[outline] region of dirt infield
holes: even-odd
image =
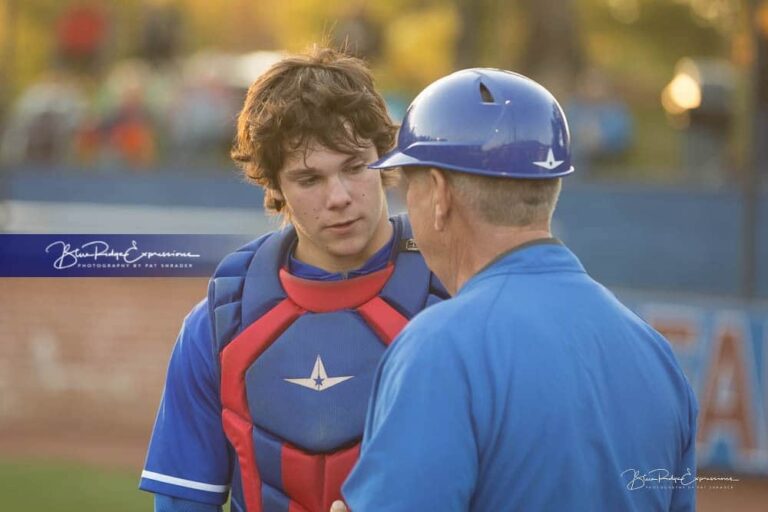
[[[174,278],[107,279],[103,278],[71,279],[0,279],[0,454],[6,456],[71,460],[101,466],[135,471],[138,478],[161,392],[168,358],[183,317],[205,295],[207,280]],[[740,481],[727,485],[701,485],[698,510],[705,512],[732,510],[762,512],[768,509],[768,479],[740,477]]]

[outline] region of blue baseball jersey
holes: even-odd
[[[152,492],[208,504],[221,505],[227,500],[235,457],[222,428],[220,389],[220,377],[207,300],[197,304],[184,320],[170,360],[166,382],[139,488]],[[327,272],[289,256],[286,260],[293,275],[324,281],[335,281],[345,278],[341,274]],[[386,266],[392,247],[393,240],[368,260],[364,266],[354,272],[352,276],[364,275]],[[296,371],[296,376],[310,373],[311,367]],[[309,359],[310,366],[315,359]]]
[[[620,303],[610,292],[590,278],[576,257],[554,238],[527,244],[501,256],[470,279],[454,297],[418,314],[406,327],[386,353],[375,378],[360,459],[342,489],[352,511],[411,511],[416,510],[463,511],[552,510],[693,511],[695,507],[695,427],[697,405],[692,391],[665,339]]]
[[[170,361],[167,379],[140,484],[141,489],[174,499],[156,499],[157,508],[175,512],[190,506],[190,502],[211,505],[213,511],[231,495],[232,510],[255,512],[312,511],[324,509],[339,493],[340,485],[356,459],[375,368],[387,345],[410,316],[434,299],[431,275],[418,254],[401,252],[399,242],[411,235],[406,219],[393,218],[395,233],[388,244],[371,257],[361,268],[346,275],[328,273],[291,257],[296,240],[293,229],[269,234],[227,257],[211,282],[209,298],[196,306],[184,321]]]

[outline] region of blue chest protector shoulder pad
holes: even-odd
[[[296,240],[294,227],[290,226],[282,230],[266,234],[225,257],[219,265],[209,283],[208,301],[215,343],[214,349],[217,354],[246,327],[286,297],[279,280],[279,270],[285,263],[289,250]],[[437,278],[429,271],[412,238],[412,230],[406,215],[392,216],[395,241],[390,259],[394,264],[394,271],[379,295],[408,319],[432,303],[447,298],[448,294]]]

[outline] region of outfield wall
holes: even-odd
[[[591,273],[609,286],[651,291],[666,291],[737,297],[742,293],[745,256],[745,206],[742,194],[736,187],[700,189],[622,184],[586,183],[565,179],[563,192],[555,216],[553,229],[581,258]],[[263,195],[259,189],[243,182],[233,171],[189,174],[176,170],[167,170],[144,174],[120,175],[89,174],[72,170],[44,171],[37,169],[25,169],[0,175],[0,230],[15,232],[156,233],[196,233],[257,234],[278,225],[276,221],[270,222],[261,209]],[[760,192],[754,231],[756,268],[752,281],[756,297],[768,301],[768,189]],[[390,195],[394,211],[404,208],[396,193]]]
[[[758,306],[740,301],[690,296],[674,296],[620,292],[619,296],[635,311],[669,340],[693,388],[699,403],[699,419],[697,441],[698,466],[705,468],[768,475],[768,305]]]

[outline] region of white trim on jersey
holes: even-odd
[[[148,471],[143,469],[141,476],[143,478],[193,489],[217,493],[223,493],[228,491],[228,485],[220,485],[210,484],[188,480]]]

